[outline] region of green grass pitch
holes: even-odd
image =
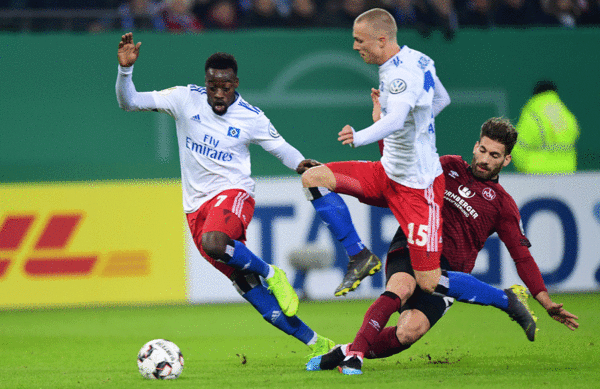
[[[297,340],[280,332],[268,324],[247,304],[77,308],[0,311],[0,350],[2,369],[0,388],[312,388],[512,388],[591,388],[600,386],[600,312],[598,305],[600,293],[553,295],[554,301],[565,303],[565,308],[580,317],[580,327],[575,333],[549,318],[536,301],[529,302],[539,316],[536,342],[528,342],[522,330],[503,313],[493,308],[456,303],[441,321],[413,347],[388,359],[366,360],[362,376],[343,376],[336,371],[306,372],[305,365],[309,349]],[[361,324],[363,315],[372,300],[335,300],[327,302],[301,302],[299,316],[315,330],[339,343],[350,342]],[[182,375],[176,381],[153,381],[143,379],[137,370],[136,355],[141,345],[154,338],[169,338],[181,347],[186,363]]]

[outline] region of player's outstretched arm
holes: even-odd
[[[132,80],[133,65],[136,61],[139,55],[140,42],[134,45],[132,32],[121,36],[121,40],[118,46],[118,61],[120,66],[115,87],[117,100],[120,108],[126,111],[143,111],[161,109],[166,109],[168,104],[163,102],[158,106],[151,92],[137,92]]]
[[[572,330],[577,329],[579,325],[577,321],[579,318],[575,315],[565,310],[562,303],[557,303],[553,302],[547,292],[544,291],[539,293],[534,297],[546,310],[551,317],[555,320],[563,324]]]
[[[119,64],[123,67],[129,67],[133,65],[136,61],[139,55],[139,50],[141,45],[141,41],[135,44],[133,40],[133,34],[130,32],[122,36],[118,46],[118,60]]]
[[[338,133],[338,141],[345,145],[348,144],[354,147],[358,147],[379,141],[393,133],[402,130],[407,117],[411,109],[410,104],[403,102],[395,102],[393,110],[387,113],[386,116],[382,117],[370,126],[359,131],[355,131],[351,126],[347,125]],[[377,94],[372,92],[372,99]]]

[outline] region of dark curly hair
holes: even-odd
[[[501,143],[505,146],[505,154],[508,155],[510,154],[517,141],[518,134],[515,128],[512,124],[509,119],[499,117],[495,117],[487,120],[481,127],[480,139],[484,136]]]

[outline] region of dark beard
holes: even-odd
[[[482,172],[477,171],[477,167],[475,159],[473,156],[471,164],[471,169],[472,173],[477,179],[482,180],[491,180],[499,174],[502,169],[502,165],[501,165],[495,169],[486,171],[485,173],[480,173]]]

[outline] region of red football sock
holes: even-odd
[[[351,351],[356,351],[361,352],[367,355],[370,348],[380,333],[382,329],[387,323],[391,315],[400,309],[402,303],[400,298],[392,292],[385,291],[369,308],[364,317],[363,323],[354,340],[350,348]]]
[[[396,331],[397,327],[387,327],[379,333],[377,337],[371,345],[368,353],[365,353],[365,358],[373,359],[378,358],[385,358],[398,353],[409,348],[412,345],[404,345],[399,342],[396,335]]]

